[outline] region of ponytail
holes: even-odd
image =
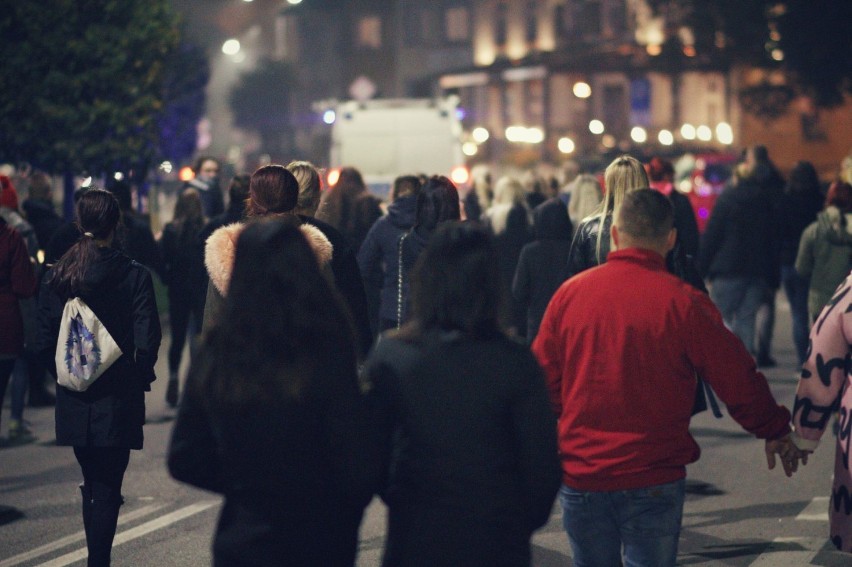
[[[121,216],[118,201],[112,193],[101,189],[91,189],[81,196],[76,206],[77,226],[81,233],[81,237],[60,259],[54,266],[46,282],[63,298],[75,297],[85,290],[85,276],[98,255],[95,239],[104,240],[114,233]]]

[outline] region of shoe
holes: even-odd
[[[173,408],[177,406],[178,402],[178,396],[179,384],[178,380],[174,379],[169,379],[166,395],[166,400],[169,406]]]
[[[8,441],[9,445],[17,445],[26,444],[35,441],[36,438],[23,422],[15,419],[10,419]]]

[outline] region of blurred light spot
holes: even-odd
[[[686,123],[681,126],[680,132],[682,137],[687,140],[694,140],[696,136],[696,130],[694,126],[688,123]]]
[[[189,181],[193,179],[195,175],[191,167],[185,166],[180,169],[178,177],[182,181]]]
[[[227,55],[235,55],[240,52],[241,47],[240,42],[236,39],[229,39],[224,42],[222,46],[222,52]]]
[[[646,46],[646,51],[649,55],[653,56],[657,56],[661,54],[662,50],[661,46],[656,44],[650,44]]]
[[[334,123],[336,119],[336,114],[334,110],[329,109],[324,112],[322,118],[324,123],[330,125]]]
[[[169,161],[165,161],[160,164],[159,169],[165,173],[167,174],[171,172],[173,168],[173,164]]]
[[[328,171],[327,178],[328,187],[333,187],[339,181],[340,175],[340,171],[337,167]]]
[[[607,134],[602,137],[601,142],[602,145],[607,148],[611,148],[615,147],[616,143],[615,137],[609,134]]]
[[[457,185],[463,185],[467,183],[470,177],[468,169],[464,166],[456,166],[452,171],[450,176],[452,181]]]
[[[92,177],[86,177],[81,183],[81,187],[90,187],[92,183],[93,180]]]
[[[472,136],[474,141],[479,144],[483,143],[489,139],[490,135],[487,129],[483,127],[476,127],[472,132]]]
[[[726,145],[729,145],[733,143],[733,132],[731,126],[727,123],[723,122],[716,125],[716,137],[719,142]]]
[[[465,142],[462,146],[462,150],[464,154],[468,156],[472,156],[476,155],[478,151],[478,147],[476,143],[472,142]]]
[[[699,140],[704,141],[710,141],[712,138],[712,132],[709,126],[704,125],[700,125],[696,130],[696,135]]]
[[[779,61],[779,62],[784,60],[784,52],[780,49],[773,49],[771,53],[772,60]]]
[[[708,209],[704,207],[700,207],[698,210],[698,216],[703,219],[707,219],[709,216],[709,211]]]
[[[604,124],[599,120],[596,119],[589,122],[589,129],[591,133],[596,134],[602,134],[605,130]]]
[[[644,143],[647,139],[647,133],[645,129],[639,126],[636,126],[631,129],[630,135],[632,140],[637,143]]]
[[[124,174],[121,172],[115,172],[113,177],[116,181],[120,181],[124,179]]]
[[[574,142],[571,138],[567,137],[561,137],[558,142],[558,148],[560,152],[567,154],[573,153],[576,147]]]
[[[592,89],[588,83],[580,81],[573,85],[573,93],[576,97],[584,99],[590,97],[592,93]]]
[[[671,131],[664,129],[659,132],[658,137],[659,142],[663,145],[668,146],[674,144],[674,137]]]

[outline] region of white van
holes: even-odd
[[[350,166],[359,169],[372,193],[383,198],[387,197],[393,181],[398,176],[411,174],[444,175],[450,178],[459,186],[464,186],[470,178],[462,150],[462,128],[457,112],[458,96],[430,99],[378,99],[361,102],[350,101],[337,104],[332,129],[330,158],[329,185],[336,183],[340,168]]]

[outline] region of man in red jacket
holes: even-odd
[[[551,300],[532,348],[546,374],[551,401],[558,418],[558,439],[564,481],[559,497],[576,567],[621,565],[623,552],[626,565],[675,566],[684,497],[685,466],[699,459],[700,450],[688,429],[698,376],[707,381],[726,404],[733,418],[745,429],[765,441],[769,469],[775,467],[775,454],[780,454],[788,477],[795,469],[800,455],[789,439],[789,411],[776,403],[764,378],[739,339],[725,328],[718,310],[706,296],[667,272],[664,258],[675,242],[672,207],[667,198],[654,190],[640,189],[627,195],[611,232],[615,247],[602,266],[583,272],[564,283]]]

